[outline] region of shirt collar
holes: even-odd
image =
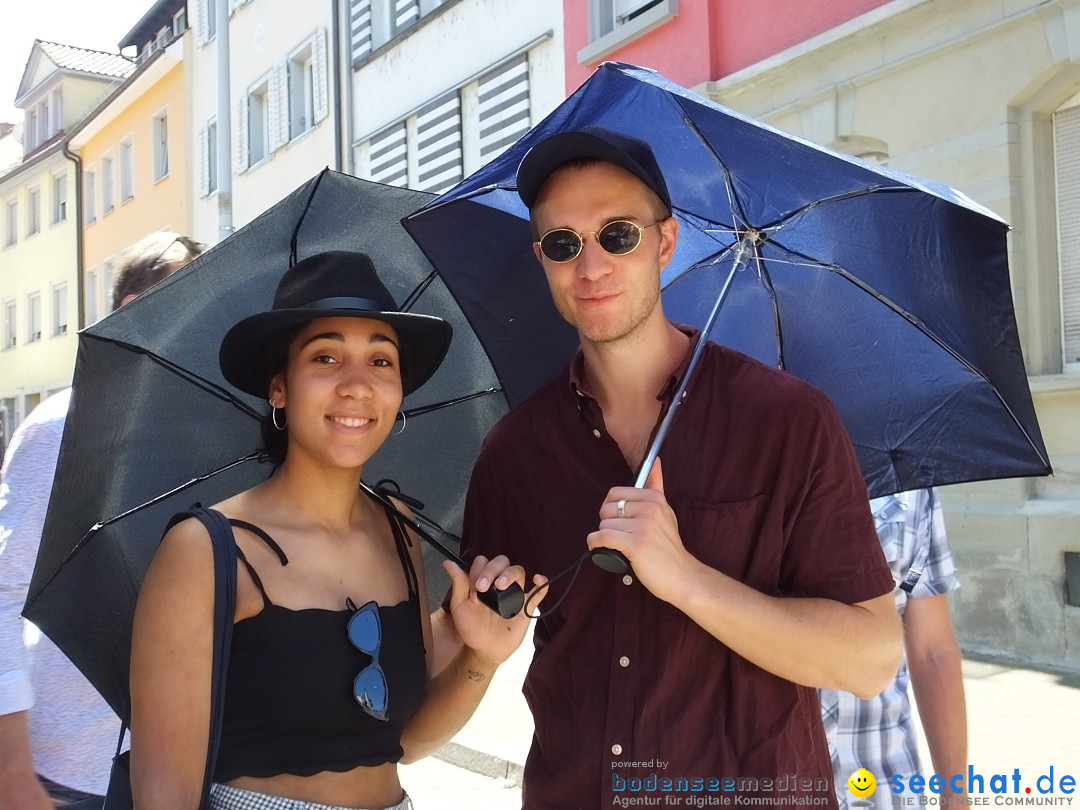
[[[698,339],[700,339],[701,332],[697,327],[676,323],[672,324],[691,339],[686,352],[678,367],[669,375],[657,396],[657,400],[665,403],[669,403],[689,363]],[[570,391],[576,396],[596,399],[584,386],[584,354],[579,346],[570,364],[568,379]]]

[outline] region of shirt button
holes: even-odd
[[[623,576],[622,580],[623,584],[628,586],[632,584],[633,580],[632,576],[627,574]]]
[[[578,388],[575,388],[575,392],[578,397],[583,397],[584,395],[582,391]]]
[[[621,745],[616,744],[611,747],[612,754],[616,756],[621,755],[623,750]]]
[[[628,667],[630,663],[630,659],[626,656],[622,656],[619,660],[620,666],[624,668]]]
[[[592,432],[595,438],[601,438],[601,432],[597,429],[593,429],[593,431]]]

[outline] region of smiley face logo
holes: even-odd
[[[873,774],[864,768],[861,768],[850,775],[847,783],[849,791],[855,796],[861,798],[867,797],[874,793],[876,786],[876,780]]]

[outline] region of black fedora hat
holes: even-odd
[[[230,328],[222,341],[219,353],[219,364],[225,379],[241,390],[258,397],[267,396],[265,359],[268,347],[275,337],[292,328],[320,318],[349,317],[377,320],[393,325],[400,342],[403,393],[407,395],[421,386],[432,376],[447,353],[452,337],[452,325],[438,317],[402,312],[379,278],[371,260],[366,254],[346,251],[330,251],[313,255],[298,262],[286,271],[279,282],[271,310],[245,318]]]

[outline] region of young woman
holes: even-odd
[[[420,544],[397,515],[359,488],[364,465],[391,433],[402,399],[432,375],[449,347],[451,329],[442,319],[400,312],[364,254],[332,251],[300,261],[283,275],[272,309],[243,320],[228,332],[221,346],[221,371],[237,388],[268,398],[270,409],[263,435],[279,467],[266,481],[214,506],[231,521],[239,555],[237,603],[220,751],[210,798],[213,810],[272,808],[411,808],[398,779],[396,762],[414,760],[436,750],[468,720],[496,668],[521,642],[529,620],[522,615],[506,621],[479,602],[475,591],[524,583],[524,572],[503,558],[477,558],[468,574],[446,563],[453,587],[446,627],[433,631],[427,611]],[[141,589],[135,616],[131,678],[132,783],[136,806],[156,810],[198,807],[208,740],[214,593],[212,547],[202,522],[187,518],[167,531]],[[459,638],[465,644],[445,669],[434,671],[440,638]]]

